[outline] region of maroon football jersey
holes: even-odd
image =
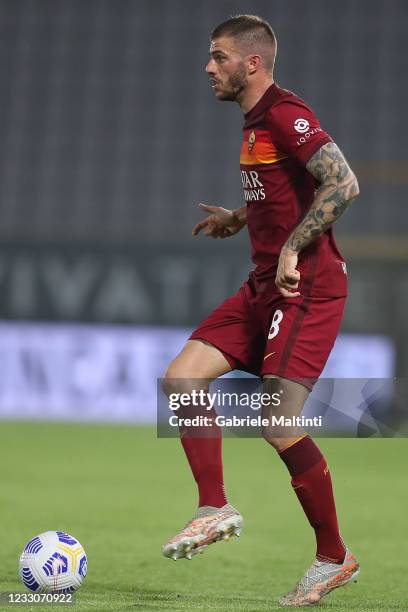
[[[305,167],[309,159],[321,146],[331,141],[330,136],[321,128],[318,120],[307,104],[291,92],[273,83],[260,100],[245,116],[240,162],[244,195],[247,206],[247,220],[252,252],[252,259],[256,266],[253,277],[260,290],[277,291],[274,282],[279,255],[283,245],[310,208],[318,183]],[[344,297],[347,293],[346,266],[334,240],[331,227],[326,232],[318,237],[299,254],[298,269],[301,275],[299,291],[304,295],[327,297]]]

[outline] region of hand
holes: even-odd
[[[233,211],[220,207],[201,203],[199,205],[202,210],[211,214],[202,221],[195,225],[192,231],[192,235],[197,236],[203,229],[205,235],[215,238],[224,238],[229,237],[239,232],[246,223],[241,221]]]
[[[296,268],[298,261],[298,253],[288,247],[283,246],[280,254],[275,283],[283,297],[287,298],[296,297],[302,294],[298,291],[294,291],[298,288],[300,279],[300,273]]]

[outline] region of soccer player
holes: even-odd
[[[344,212],[359,193],[357,180],[339,148],[321,127],[314,113],[303,100],[273,82],[273,70],[277,45],[274,33],[269,23],[258,16],[238,15],[223,22],[212,32],[209,59],[206,70],[217,100],[237,102],[244,115],[243,138],[240,159],[245,205],[235,210],[201,204],[202,211],[210,214],[193,228],[193,236],[201,232],[214,238],[231,237],[247,225],[255,268],[239,291],[220,305],[200,324],[166,372],[164,387],[166,393],[191,389],[192,379],[212,380],[234,369],[249,371],[262,377],[264,386],[269,393],[284,389],[283,412],[300,415],[307,396],[324,367],[340,327],[347,290],[346,265],[335,244],[331,226]],[[355,579],[360,565],[342,540],[339,530],[329,468],[319,448],[304,430],[294,430],[291,436],[279,436],[269,427],[263,429],[264,438],[276,451],[290,473],[292,487],[316,536],[316,558],[292,591],[279,600],[282,605],[297,606],[315,603],[331,591]],[[198,512],[184,529],[163,547],[164,555],[174,559],[190,557],[212,543],[239,533],[243,523],[242,516],[228,501],[224,490],[220,431],[214,424],[210,435],[194,436],[187,428],[181,427],[181,441],[199,490]]]

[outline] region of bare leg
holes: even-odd
[[[293,416],[299,416],[303,409],[306,400],[309,394],[309,390],[301,384],[281,377],[266,376],[264,379],[264,390],[270,395],[278,392],[280,396],[280,405],[276,407],[271,406],[263,408],[262,417],[270,420],[272,416],[289,418]],[[289,447],[307,434],[302,427],[295,426],[292,428],[275,426],[263,427],[263,438],[279,452]]]
[[[221,351],[205,341],[195,340],[189,340],[179,354],[170,364],[165,373],[165,377],[169,382],[173,379],[206,379],[213,380],[226,373],[231,371],[231,367]]]

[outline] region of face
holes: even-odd
[[[248,84],[247,75],[247,68],[244,57],[234,44],[234,39],[226,37],[222,37],[211,41],[210,49],[210,59],[206,67],[206,71],[210,78],[211,86],[218,100],[233,101],[237,100]]]

